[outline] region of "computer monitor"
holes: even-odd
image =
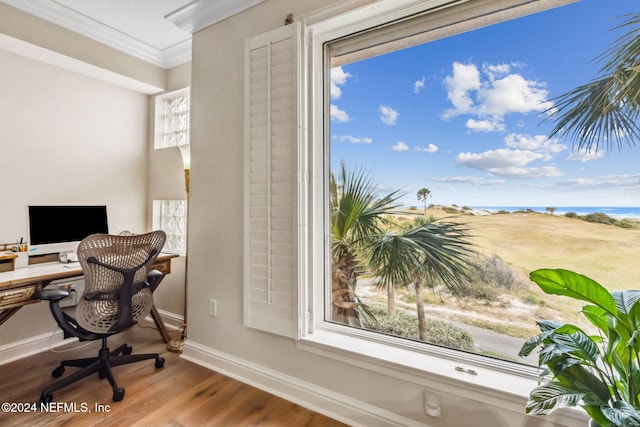
[[[28,209],[28,219],[29,229],[28,242],[30,246],[30,255],[36,255],[56,253],[68,251],[75,251],[80,241],[91,234],[100,233],[108,233],[107,209],[106,205],[78,206],[73,205],[61,206],[46,206],[30,205]]]

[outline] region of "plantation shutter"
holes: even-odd
[[[300,23],[295,23],[248,40],[246,45],[245,116],[245,244],[244,267],[244,322],[246,326],[290,337],[295,337],[297,313],[297,154],[298,129],[298,95],[297,72]]]

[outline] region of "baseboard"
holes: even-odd
[[[4,364],[38,353],[42,352],[61,345],[65,343],[61,329],[56,331],[42,334],[0,346],[0,365]]]
[[[181,357],[191,362],[208,368],[314,411],[353,426],[414,426],[429,427],[424,424],[358,400],[298,379],[253,363],[187,340]]]
[[[180,329],[184,323],[183,316],[175,313],[159,309],[158,311],[166,325],[172,327],[176,329]]]

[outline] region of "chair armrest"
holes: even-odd
[[[150,289],[151,289],[153,293],[157,287],[162,279],[164,278],[164,274],[158,270],[152,269],[149,273],[147,279]]]
[[[32,299],[36,299],[52,301],[59,301],[69,296],[70,294],[68,290],[62,289],[44,289],[37,292],[32,296]]]

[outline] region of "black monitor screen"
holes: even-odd
[[[80,241],[91,234],[100,233],[108,233],[106,206],[28,206],[30,245],[38,245],[55,243]]]

